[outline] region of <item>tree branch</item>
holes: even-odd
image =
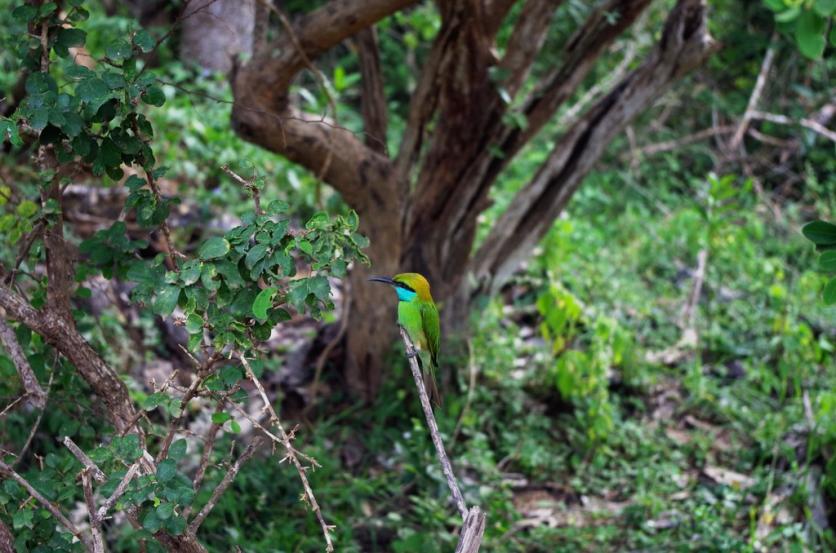
[[[0,317],[0,342],[8,353],[16,368],[27,396],[31,404],[37,408],[42,409],[46,406],[46,394],[40,385],[29,362],[18,341],[14,330]]]
[[[744,113],[736,130],[729,144],[729,148],[733,151],[737,150],[741,143],[746,133],[747,128],[752,118],[752,114],[756,109],[765,85],[767,76],[771,68],[774,56],[777,33],[773,32],[757,78]]]
[[[40,311],[31,307],[28,302],[4,285],[0,285],[0,305],[6,312],[7,316],[23,324],[41,335],[72,363],[102,401],[107,409],[107,413],[117,431],[126,430],[136,413],[128,394],[127,388],[117,374],[84,339],[75,328],[74,324],[50,310]]]
[[[593,67],[602,53],[625,31],[629,28],[649,4],[651,0],[609,0],[606,4],[595,10],[565,45],[562,58],[566,61],[539,84],[524,105],[522,112],[527,122],[525,129],[513,128],[501,140],[501,149],[506,156],[513,156],[525,144],[541,130],[559,108],[574,92]],[[612,23],[613,13],[618,18]]]
[[[717,47],[707,32],[704,0],[680,0],[669,15],[660,41],[641,66],[629,74],[607,95],[596,103],[558,142],[531,182],[518,193],[507,210],[496,223],[471,263],[482,292],[493,291],[511,274],[545,234],[611,140],[637,115],[645,109],[676,80],[702,63]]]
[[[228,470],[222,480],[214,490],[209,500],[191,522],[187,530],[189,534],[195,535],[200,526],[211,511],[215,506],[223,493],[224,493],[240,470],[241,466],[248,461],[262,443],[262,438],[256,438],[249,444],[245,450]]]
[[[485,36],[492,39],[498,32],[511,9],[517,0],[483,0],[484,4],[483,10],[484,14],[484,21],[483,23]]]
[[[55,517],[57,521],[75,536],[82,541],[88,551],[93,551],[93,544],[89,537],[84,533],[79,531],[75,526],[61,511],[58,506],[48,500],[41,494],[25,479],[13,469],[2,461],[0,461],[0,473],[14,480],[20,485],[37,501]]]
[[[485,524],[485,514],[477,507],[468,509],[447,455],[444,446],[425,386],[421,370],[417,361],[417,351],[404,328],[400,326],[400,333],[406,349],[407,356],[433,443],[453,501],[460,513],[464,522],[456,552],[476,552],[480,547]]]
[[[504,56],[498,67],[509,75],[504,81],[503,86],[512,99],[523,83],[536,57],[544,43],[554,14],[563,0],[526,0],[508,43]]]
[[[288,99],[289,88],[294,76],[320,54],[385,17],[418,0],[333,0],[301,18],[294,26],[238,71],[233,85],[235,100],[232,119],[234,129],[245,139],[285,156],[309,169],[340,191],[347,203],[360,210],[368,204],[370,194],[364,189],[383,181],[388,183],[390,170],[388,160],[362,143],[351,133],[318,123],[317,118],[307,118],[292,109]]]
[[[387,156],[387,109],[382,76],[376,30],[373,25],[360,31],[355,38],[362,81],[361,99],[366,145],[373,150]]]
[[[85,468],[98,482],[102,483],[106,481],[106,478],[104,474],[97,466],[73,441],[69,436],[65,436],[62,442]]]
[[[292,437],[285,431],[277,414],[267,396],[265,390],[253,371],[248,361],[244,355],[239,352],[238,356],[250,381],[254,384],[260,395],[263,405],[262,410],[269,414],[271,425],[275,427],[278,432],[281,444],[285,449],[285,459],[289,460],[296,469],[302,483],[304,492],[303,496],[315,514],[322,530],[326,544],[326,551],[330,553],[334,551],[333,540],[331,534],[333,527],[326,523],[308,480],[305,469],[299,460],[299,454],[292,444]],[[268,436],[275,438],[271,433],[267,432]]]

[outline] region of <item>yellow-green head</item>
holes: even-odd
[[[424,276],[418,273],[402,273],[391,277],[373,276],[368,280],[389,284],[393,286],[397,294],[400,301],[412,301],[416,300],[433,302],[430,290],[430,284]]]

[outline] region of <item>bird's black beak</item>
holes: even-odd
[[[391,285],[395,285],[395,281],[392,278],[383,276],[372,276],[367,280],[375,282],[379,282]]]

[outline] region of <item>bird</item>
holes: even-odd
[[[379,276],[369,277],[370,281],[388,284],[394,288],[398,298],[398,324],[403,327],[418,352],[418,362],[422,370],[423,380],[429,396],[437,406],[441,406],[441,397],[436,384],[435,375],[438,369],[438,358],[440,334],[440,324],[438,311],[431,295],[429,282],[423,275],[416,273],[401,273],[393,277]]]

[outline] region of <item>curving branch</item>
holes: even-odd
[[[136,412],[128,394],[128,389],[116,373],[99,355],[76,330],[74,324],[48,308],[42,311],[34,309],[26,300],[4,285],[0,285],[0,307],[6,311],[6,316],[23,324],[41,335],[74,365],[81,375],[104,403],[109,417],[117,431],[127,430],[136,416]]]
[[[480,284],[480,292],[495,290],[530,253],[536,244],[545,234],[611,140],[637,115],[649,106],[675,81],[701,64],[717,47],[707,31],[706,6],[704,0],[680,0],[667,18],[661,39],[639,68],[629,74],[581,117],[578,121],[558,142],[531,182],[518,193],[507,210],[496,223],[472,262],[471,269]]]
[[[348,203],[359,210],[368,205],[369,187],[380,181],[388,182],[390,170],[388,160],[366,145],[349,131],[331,126],[320,117],[301,113],[290,105],[289,88],[295,76],[317,56],[349,37],[353,36],[385,17],[418,0],[333,0],[301,18],[285,33],[238,71],[233,83],[235,99],[232,118],[234,128],[243,138],[282,155],[314,172],[340,192]],[[329,163],[323,164],[323,159],[330,159]]]
[[[503,81],[503,85],[509,96],[513,98],[525,80],[536,57],[545,42],[552,19],[555,12],[561,4],[563,0],[526,0],[509,40],[504,56],[499,64],[499,68],[508,75]]]

